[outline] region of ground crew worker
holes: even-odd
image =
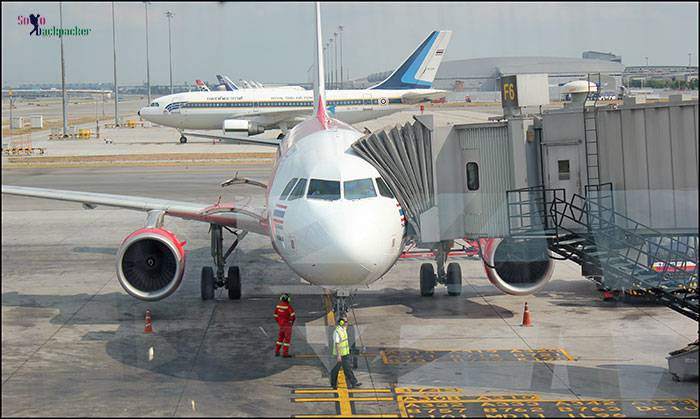
[[[290,302],[290,296],[286,293],[281,295],[280,300],[276,306],[273,316],[277,321],[279,328],[278,338],[276,344],[275,356],[280,356],[280,348],[283,348],[283,357],[287,358],[290,357],[289,350],[292,333],[292,327],[295,320],[295,312]]]
[[[340,369],[342,366],[346,380],[352,388],[361,386],[363,384],[358,382],[352,371],[350,361],[350,346],[349,346],[347,330],[348,321],[346,316],[342,315],[338,320],[338,324],[333,335],[333,354],[336,358],[336,365],[332,370],[330,375],[331,385],[334,389],[337,389],[337,380]]]

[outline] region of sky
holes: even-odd
[[[417,3],[354,3],[332,2],[321,5],[324,39],[329,40],[343,26],[343,66],[351,79],[397,67],[433,29],[448,29],[454,32],[444,60],[492,57],[525,56],[580,57],[585,49],[621,54],[624,65],[644,65],[648,56],[650,65],[687,65],[690,52],[693,66],[698,64],[698,3],[647,2],[639,3]],[[241,78],[271,83],[306,82],[313,59],[313,3],[153,2],[148,7],[151,84],[169,84],[167,10],[172,11],[172,54],[174,83],[192,82],[196,79],[215,81],[215,74],[227,74],[234,80]],[[60,83],[60,43],[58,38],[29,36],[32,25],[20,25],[20,17],[38,13],[47,20],[43,28],[59,27],[59,2],[2,2],[2,86],[14,86],[24,83]],[[111,82],[113,78],[112,21],[111,3],[63,2],[63,27],[91,28],[87,36],[63,37],[67,83]],[[119,85],[143,84],[146,79],[146,50],[145,7],[142,2],[115,2],[117,75]]]

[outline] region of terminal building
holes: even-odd
[[[433,88],[459,92],[499,92],[499,79],[504,75],[521,74],[549,74],[550,98],[557,100],[560,96],[559,87],[571,81],[589,78],[597,84],[600,73],[600,92],[606,92],[617,93],[621,85],[625,68],[621,61],[621,57],[613,55],[607,59],[597,59],[562,57],[502,57],[478,58],[448,61],[443,62],[438,71],[433,84]],[[365,88],[373,85],[385,79],[392,71],[371,74],[364,78],[351,81],[352,88]]]

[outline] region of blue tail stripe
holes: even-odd
[[[426,88],[430,88],[433,83],[417,80],[415,74],[422,64],[425,58],[439,35],[439,31],[434,31],[415,51],[401,66],[397,71],[392,74],[389,78],[372,89],[403,89]]]

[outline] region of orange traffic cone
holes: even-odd
[[[145,322],[144,333],[152,333],[153,329],[152,328],[152,321],[150,308],[146,310]]]
[[[529,327],[532,326],[530,315],[527,302],[526,301],[524,310],[523,319],[521,326]]]

